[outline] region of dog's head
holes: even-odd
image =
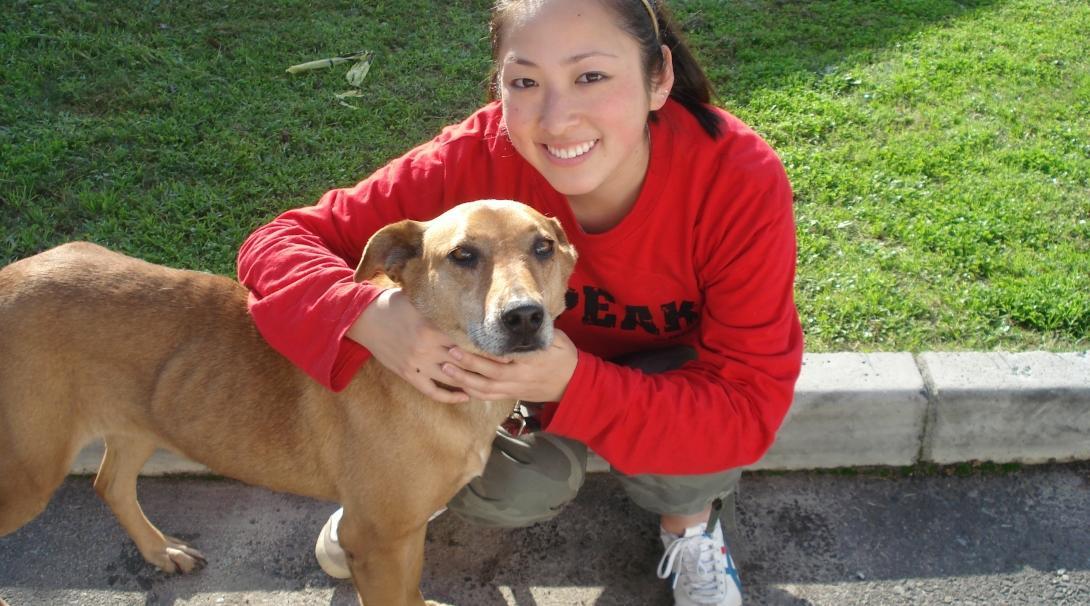
[[[500,200],[486,200],[459,205],[427,223],[407,220],[383,227],[370,238],[355,276],[360,281],[384,274],[400,286],[420,312],[464,348],[498,357],[545,348],[552,341],[553,319],[564,310],[568,279],[575,265],[576,253],[556,219],[548,218],[522,203]]]

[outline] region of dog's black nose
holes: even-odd
[[[544,310],[542,306],[534,304],[527,304],[510,309],[504,312],[502,316],[502,321],[508,332],[514,336],[528,336],[537,332],[540,328],[544,319]]]

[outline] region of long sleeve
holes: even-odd
[[[794,385],[801,367],[802,333],[793,298],[796,251],[791,189],[780,163],[773,156],[730,185],[740,190],[704,241],[695,242],[696,256],[706,260],[698,270],[704,299],[699,325],[689,342],[697,349],[698,359],[675,371],[652,375],[615,365],[582,351],[574,375],[547,426],[547,430],[584,442],[623,473],[693,474],[713,472],[749,464],[759,459],[772,443],[793,398]]]
[[[257,327],[269,344],[316,380],[332,390],[342,390],[371,354],[344,335],[364,310],[383,290],[371,284],[354,282],[353,274],[368,238],[384,225],[402,219],[428,219],[440,213],[446,200],[444,194],[444,140],[443,136],[400,157],[354,187],[329,191],[314,206],[288,211],[254,232],[243,244],[238,255],[238,279],[250,290],[249,309]]]

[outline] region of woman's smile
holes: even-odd
[[[587,154],[596,146],[598,139],[581,142],[583,143],[559,145],[542,144],[553,160],[568,162],[581,159]]]

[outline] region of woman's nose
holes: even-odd
[[[546,91],[541,111],[540,122],[543,129],[551,135],[562,135],[578,121],[578,108],[571,96],[561,91]]]

